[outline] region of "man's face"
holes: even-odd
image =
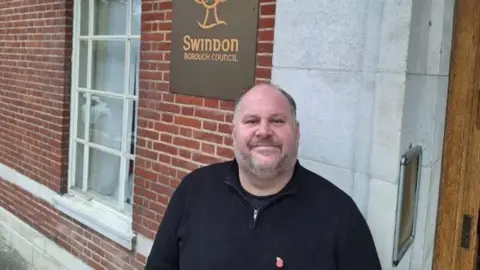
[[[243,98],[239,105],[234,119],[233,138],[235,156],[240,166],[246,167],[254,173],[259,175],[266,174],[271,174],[284,169],[288,166],[293,166],[297,158],[299,134],[298,124],[292,113],[290,105],[287,99],[279,91],[268,86],[257,86],[257,88],[247,93]]]

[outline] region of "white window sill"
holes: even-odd
[[[93,200],[89,201],[71,194],[66,194],[62,196],[55,196],[53,199],[53,204],[56,209],[70,217],[76,220],[95,231],[129,250],[133,250],[133,244],[136,236],[132,229],[132,220],[120,214],[108,209],[101,204]]]

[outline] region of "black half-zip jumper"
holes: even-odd
[[[238,168],[235,160],[207,166],[196,170],[185,177],[173,195],[156,236],[151,252],[147,260],[146,269],[177,270],[266,270],[280,269],[311,270],[380,270],[381,268],[374,243],[366,222],[351,197],[325,179],[304,168],[297,162],[292,179],[282,191],[272,197],[257,210],[251,205],[238,180]],[[276,263],[278,257],[283,261],[283,268],[277,268]]]

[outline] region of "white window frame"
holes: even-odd
[[[140,40],[141,35],[131,35],[131,12],[134,0],[127,0],[126,35],[92,36],[95,22],[94,5],[97,0],[80,0],[74,1],[73,24],[72,57],[70,138],[68,173],[68,193],[55,200],[55,207],[59,210],[114,241],[129,249],[132,249],[135,236],[132,230],[132,208],[125,208],[125,189],[128,176],[126,170],[130,160],[135,161],[135,154],[130,154],[130,140],[137,137],[135,133],[134,138],[126,139],[129,132],[128,120],[131,104],[136,104],[133,118],[138,120],[138,87],[135,95],[129,94],[130,78],[130,64],[131,44],[132,40]],[[81,40],[88,40],[88,50],[87,71],[92,69],[92,41],[101,40],[120,40],[125,42],[125,73],[123,94],[88,89],[91,85],[91,72],[87,72],[87,88],[79,88],[79,62],[80,49],[79,45]],[[98,96],[119,98],[123,98],[122,134],[121,151],[113,149],[89,141],[90,123],[90,109],[86,109],[85,122],[86,120],[84,139],[77,138],[77,126],[80,122],[78,112],[79,101],[76,94],[86,94],[86,108],[90,108],[92,93]],[[120,176],[118,188],[116,207],[107,204],[102,199],[87,192],[88,182],[89,151],[90,147],[121,157],[120,168]],[[82,190],[75,189],[76,161],[77,142],[84,145]],[[88,36],[80,36],[82,1],[89,1]],[[133,207],[133,189],[132,192],[132,199],[130,203]],[[139,80],[138,71],[134,76]],[[135,126],[138,121],[134,121]]]

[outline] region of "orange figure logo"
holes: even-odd
[[[204,6],[206,10],[205,18],[204,19],[203,23],[201,23],[197,21],[199,25],[202,29],[209,29],[221,24],[226,25],[228,24],[224,21],[218,18],[217,7],[219,3],[222,3],[227,1],[225,0],[195,0],[195,2]],[[210,16],[212,10],[213,10],[214,22],[210,23],[208,23]]]

